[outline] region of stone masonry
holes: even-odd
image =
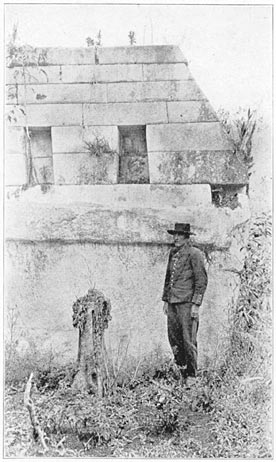
[[[131,47],[110,48],[43,49],[46,60],[40,68],[31,68],[30,72],[35,78],[24,85],[17,67],[8,68],[6,76],[8,112],[15,106],[16,118],[6,128],[5,175],[7,190],[5,225],[6,247],[6,312],[16,306],[18,310],[18,349],[25,350],[38,341],[45,353],[52,351],[61,362],[76,357],[77,337],[71,323],[72,303],[94,286],[112,301],[112,316],[106,341],[108,350],[114,354],[123,346],[132,355],[138,357],[158,348],[169,350],[166,332],[166,320],[162,312],[161,296],[170,240],[166,230],[177,221],[190,222],[195,234],[194,243],[205,253],[209,284],[201,311],[199,334],[199,359],[202,366],[220,360],[227,345],[229,305],[235,301],[239,288],[239,272],[243,264],[243,248],[246,241],[246,224],[250,216],[247,195],[238,194],[238,208],[217,208],[212,202],[211,186],[218,185],[240,188],[247,183],[247,175],[209,102],[196,83],[179,48],[174,46]],[[125,147],[133,143],[131,154],[135,171],[142,157],[135,132],[145,133],[143,160],[143,169],[148,168],[149,175],[142,180],[121,184],[120,173],[122,141]],[[32,155],[38,181],[38,186],[15,192],[27,182],[26,157],[26,117],[31,136]],[[110,150],[99,156],[92,155],[87,146],[98,138],[106,140]],[[17,111],[21,104],[25,111]]]

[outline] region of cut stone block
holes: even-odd
[[[53,206],[56,205],[61,206],[61,204],[68,206],[74,203],[82,203],[86,206],[93,203],[96,208],[105,206],[109,206],[112,209],[128,209],[137,208],[162,210],[168,208],[186,207],[191,206],[196,207],[200,205],[204,206],[210,206],[212,201],[210,185],[204,184],[186,185],[142,184],[111,184],[109,185],[73,185],[53,186],[47,197],[38,190],[25,192],[21,200],[32,201],[42,204],[46,202]]]
[[[150,182],[160,184],[187,184],[198,183],[221,184],[248,184],[247,168],[239,161],[236,155],[231,151],[184,151],[182,152],[148,152],[149,160]]]
[[[53,160],[55,184],[73,184],[77,185],[82,184],[110,184],[117,183],[118,177],[118,155],[114,154],[106,154],[99,157],[92,156],[88,153],[78,153],[72,154],[69,153],[65,154],[53,154]]]
[[[94,47],[65,48],[60,47],[56,48],[52,47],[50,48],[36,48],[35,50],[38,55],[40,54],[44,56],[44,66],[52,65],[73,64],[95,64],[95,51]]]
[[[121,103],[99,104],[84,104],[84,125],[144,125],[153,123],[168,123],[166,105],[165,102],[153,102],[149,103]]]
[[[48,127],[52,126],[73,125],[82,125],[82,104],[42,104],[28,105],[27,108],[28,123],[30,127]],[[25,126],[25,118],[22,113],[18,113],[17,120],[11,123],[11,125],[16,126]]]
[[[74,126],[70,127],[52,127],[52,142],[53,152],[59,153],[83,152],[86,147],[85,145],[85,141],[94,141],[96,137],[103,138],[108,142],[111,149],[117,151],[119,150],[119,135],[117,126],[93,126],[87,127]]]
[[[21,154],[14,154],[14,155],[6,157],[5,162],[5,182],[6,186],[17,186],[22,185],[27,183],[27,178],[26,159],[25,155]]]
[[[148,151],[170,151],[197,150],[215,150],[219,151],[224,150],[232,150],[233,146],[231,142],[228,138],[219,122],[200,122],[202,123],[169,124],[151,125],[147,126],[147,141]]]
[[[41,83],[56,83],[61,82],[61,66],[39,66],[37,67],[26,67],[25,70],[26,84],[29,85]],[[14,83],[23,84],[24,82],[24,77],[22,67],[15,67],[11,68],[6,68],[6,84],[16,84]]]
[[[160,46],[139,46],[117,47],[107,47],[99,48],[97,52],[99,64],[144,63],[166,63],[187,62],[178,46],[162,45]]]
[[[62,66],[61,70],[62,74],[62,82],[92,82],[96,83],[107,82],[136,81],[142,81],[143,79],[142,64],[115,64],[113,65],[94,65]]]
[[[183,80],[192,79],[192,76],[188,67],[185,63],[175,63],[165,64],[159,63],[161,64],[143,64],[143,80],[148,81],[176,80]]]
[[[14,127],[6,126],[5,133],[5,153],[8,154],[21,154],[21,155],[25,153],[26,145],[25,136],[25,132],[24,128],[20,127]]]
[[[208,101],[187,101],[183,102],[182,101],[178,102],[167,102],[169,123],[197,122],[218,121],[217,115],[211,106]]]
[[[169,101],[172,100],[200,100],[205,99],[205,97],[197,85],[194,80],[187,80],[185,81],[167,81],[124,83],[115,83],[107,84],[108,102],[156,101],[161,100]]]
[[[107,102],[107,95],[106,84],[66,84],[60,83],[62,84],[50,84],[52,85],[44,84],[27,86],[26,91],[23,85],[18,86],[18,100],[19,104],[23,104],[26,98],[27,104],[35,104],[33,103],[42,104],[48,103],[93,102],[97,103],[100,102]]]
[[[33,159],[33,164],[36,172],[37,180],[39,184],[53,184],[54,182],[53,167],[53,159],[50,157],[45,157],[43,158],[39,157]]]
[[[171,238],[167,232],[176,222],[181,221],[191,223],[192,228],[196,234],[196,241],[199,246],[213,246],[218,250],[227,249],[231,242],[230,234],[237,224],[244,223],[250,217],[250,213],[248,201],[233,211],[228,208],[218,208],[211,204],[207,205],[204,191],[210,199],[210,185],[192,185],[189,193],[183,188],[184,197],[179,190],[180,198],[166,207],[166,198],[160,208],[145,207],[143,202],[138,203],[138,197],[132,206],[128,201],[116,200],[107,201],[100,207],[95,204],[93,192],[89,192],[91,186],[83,186],[89,199],[85,199],[84,203],[77,201],[80,197],[79,193],[72,199],[72,195],[76,188],[66,187],[66,191],[60,194],[65,198],[57,203],[56,198],[59,190],[65,187],[55,187],[45,194],[40,191],[40,187],[29,190],[16,199],[6,204],[6,239],[42,240],[74,241],[86,243],[127,243],[131,244],[140,242],[157,244],[158,243],[167,244],[171,242]],[[91,189],[103,189],[102,193],[110,197],[106,190],[111,186],[98,185]],[[124,185],[135,190],[149,185]],[[193,190],[197,190],[198,198],[192,205]],[[123,185],[112,185],[114,189]],[[200,196],[203,201],[200,207]]]

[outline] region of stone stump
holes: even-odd
[[[105,356],[104,335],[104,331],[108,326],[108,324],[111,319],[110,310],[111,312],[111,305],[109,299],[106,299],[102,293],[95,289],[89,289],[87,295],[78,299],[73,305],[73,326],[79,329],[78,364],[78,371],[74,379],[73,388],[80,391],[85,391],[98,394],[99,397],[102,397],[104,393],[104,384],[106,383],[107,369],[107,359]]]

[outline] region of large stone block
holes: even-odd
[[[150,81],[174,80],[183,80],[192,79],[192,76],[186,63],[160,63],[158,64],[143,64],[143,80]]]
[[[165,102],[153,102],[149,103],[121,103],[99,104],[84,104],[84,125],[140,125],[164,123],[168,122]]]
[[[5,133],[5,154],[24,154],[26,149],[25,131],[24,128],[20,127],[14,127],[6,126]]]
[[[173,197],[176,192],[172,193],[170,204],[166,207],[164,202],[159,208],[157,202],[154,208],[147,207],[143,202],[137,203],[136,198],[131,206],[131,201],[118,199],[109,202],[106,185],[98,185],[93,188],[98,188],[107,194],[105,201],[99,198],[94,200],[93,191],[89,194],[89,186],[87,186],[87,198],[82,202],[78,193],[72,202],[71,198],[76,189],[70,194],[63,191],[57,202],[58,187],[43,195],[37,187],[25,192],[17,199],[7,201],[6,208],[6,239],[35,240],[57,240],[116,244],[152,243],[167,244],[172,241],[167,231],[178,221],[190,223],[195,233],[195,243],[200,247],[220,250],[227,249],[231,243],[231,231],[240,224],[246,222],[250,216],[248,201],[243,201],[240,207],[233,210],[226,208],[218,208],[203,199],[200,207],[200,201],[203,191],[198,185],[190,186],[201,193],[195,204],[191,204],[191,195],[187,195],[187,202],[185,202],[185,187],[183,187],[182,205],[178,205],[180,200],[173,202]],[[55,181],[65,183],[65,178],[61,176],[67,171],[66,175],[70,180],[68,169],[77,156],[68,154],[68,159],[63,155],[54,155],[54,165]],[[60,156],[60,179],[56,174],[55,162]],[[71,170],[73,179],[77,177],[75,168]],[[210,200],[210,189],[208,189],[208,200]],[[134,185],[137,187],[146,185]]]
[[[53,161],[55,184],[108,184],[117,183],[118,175],[118,154],[106,154],[99,157],[93,156],[88,153],[78,153],[72,154],[69,153],[65,154],[53,154]]]
[[[247,170],[244,164],[241,163],[235,154],[231,151],[197,151],[170,152],[148,152],[149,160],[150,182],[160,184],[187,184],[198,183],[221,184],[246,184],[248,181]]]
[[[82,125],[82,104],[42,104],[28,105],[26,110],[28,119],[29,126],[38,127],[46,127],[68,125]],[[16,126],[25,126],[26,122],[25,116],[18,111],[17,120],[11,123],[11,125]]]
[[[5,186],[17,186],[22,185],[27,183],[27,172],[26,159],[25,155],[21,154],[15,154],[6,157],[5,162]]]
[[[61,83],[59,84],[44,84],[27,86],[26,89],[23,85],[19,85],[16,100],[19,104],[24,104],[25,100],[27,104],[65,103],[90,102],[100,103],[107,102],[107,89],[105,84],[83,84],[85,83],[77,84],[65,84]]]
[[[98,138],[106,140],[112,150],[119,151],[119,134],[117,126],[94,126],[87,127],[79,126],[72,126],[70,127],[52,127],[52,144],[53,152],[58,153],[70,153],[83,152],[87,147],[84,142],[91,142]]]
[[[52,65],[73,64],[95,64],[95,51],[94,47],[65,48],[60,47],[56,48],[52,47],[50,48],[36,48],[36,53],[44,56],[44,66]]]
[[[206,99],[194,80],[187,80],[185,81],[167,81],[124,83],[115,83],[107,84],[108,102],[157,101],[186,100],[199,100]]]
[[[99,48],[97,53],[99,64],[145,63],[168,63],[187,62],[178,46],[162,45],[160,46],[138,46]]]
[[[159,210],[182,207],[209,207],[211,204],[211,190],[210,186],[206,184],[188,185],[167,185],[145,184],[110,184],[105,186],[97,185],[75,185],[53,186],[50,191],[46,195],[37,188],[33,188],[24,192],[21,198],[22,203],[34,202],[43,206],[46,204],[59,207],[66,206],[70,206],[75,203],[88,205],[92,203],[95,208],[104,207],[110,207],[110,209],[138,209],[142,207],[145,209],[155,209]]]
[[[167,102],[169,123],[197,122],[218,121],[217,115],[211,106],[209,102],[205,101],[179,101],[175,102]]]
[[[148,151],[168,151],[199,150],[232,150],[233,146],[230,140],[227,136],[219,122],[201,122],[202,123],[167,124],[151,125],[147,126],[147,143]]]
[[[73,82],[87,82],[91,83],[110,82],[135,81],[142,81],[143,79],[142,64],[114,64],[112,65],[94,65],[62,66],[61,69],[62,81],[70,83]]]
[[[62,77],[61,66],[39,66],[37,67],[26,67],[23,74],[23,68],[21,67],[6,68],[6,84],[16,84],[14,83],[23,84],[24,80],[26,80],[27,85],[42,83],[58,83],[62,81]]]

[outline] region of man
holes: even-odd
[[[195,377],[197,369],[197,343],[196,338],[199,320],[199,310],[207,285],[207,276],[202,256],[199,250],[191,245],[190,240],[191,231],[190,230],[190,224],[184,223],[175,223],[175,230],[168,230],[168,233],[174,236],[174,248],[170,251],[168,264],[166,274],[162,300],[164,301],[164,312],[167,316],[168,326],[168,337],[174,356],[176,364],[178,365],[185,383],[188,377]]]

